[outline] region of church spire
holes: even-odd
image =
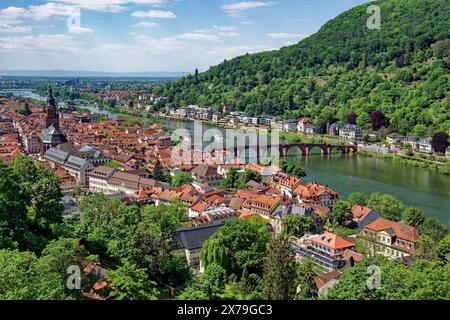
[[[56,102],[53,95],[53,91],[51,85],[49,85],[48,88],[48,98],[47,103],[48,101],[48,106],[56,106]]]

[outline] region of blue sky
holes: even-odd
[[[214,0],[54,0],[50,1],[24,0],[2,0],[0,4],[0,69],[19,70],[51,70],[55,69],[70,70],[125,72],[135,71],[193,71],[196,67],[203,71],[213,65],[242,54],[270,50],[293,44],[314,33],[327,21],[348,9],[369,1],[365,0]]]

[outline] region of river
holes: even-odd
[[[368,194],[375,192],[390,194],[403,202],[405,206],[411,206],[421,209],[426,215],[431,216],[450,226],[450,176],[441,174],[425,169],[405,165],[389,160],[351,155],[339,155],[323,156],[317,151],[308,157],[292,155],[288,158],[305,168],[308,175],[306,180],[328,185],[337,192],[342,198],[346,198],[349,194],[358,191]],[[154,121],[161,124],[170,131],[177,129],[186,129],[193,133],[194,124],[190,122],[184,122],[160,119]],[[89,109],[94,113],[101,113],[113,118],[118,116],[118,114],[92,107],[83,107]],[[208,125],[203,125],[203,129],[209,129]]]
[[[341,198],[346,198],[350,194],[357,191],[363,192],[368,195],[374,192],[390,194],[402,201],[404,205],[419,208],[426,214],[433,217],[450,226],[450,176],[421,168],[403,165],[395,161],[354,155],[348,155],[334,154],[330,156],[322,156],[319,149],[315,149],[309,157],[294,155],[289,156],[289,160],[293,161],[303,167],[308,175],[305,180],[318,182],[329,186],[339,194]],[[194,124],[189,122],[183,122],[160,119],[154,120],[170,130],[184,128],[192,132]],[[203,125],[205,130],[211,127]]]

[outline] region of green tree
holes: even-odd
[[[302,178],[306,176],[306,173],[304,169],[293,162],[289,162],[285,160],[281,160],[280,163],[280,167],[283,172],[289,175],[291,175],[298,178]]]
[[[47,169],[43,168],[38,168],[38,178],[33,187],[33,205],[36,214],[35,219],[36,224],[43,230],[49,230],[51,225],[51,224],[62,223],[62,216],[63,206],[61,203],[62,194],[61,187],[61,183],[60,179]]]
[[[5,229],[11,230],[13,239],[18,239],[18,234],[25,226],[27,215],[27,207],[30,203],[29,195],[20,183],[20,176],[15,173],[12,168],[7,166],[0,162],[0,221]]]
[[[380,212],[385,219],[396,221],[400,221],[401,217],[401,214],[403,210],[403,204],[398,200],[393,197],[393,196],[385,194],[383,195],[379,193],[373,193],[370,197],[368,203],[368,207],[376,211]]]
[[[417,252],[415,253],[415,257],[422,259],[429,260],[433,260],[438,258],[439,256],[439,243],[437,243],[430,237],[426,235],[422,235],[417,243]]]
[[[245,184],[252,180],[258,182],[262,181],[261,180],[261,174],[253,170],[246,170],[243,175],[242,178],[242,179]]]
[[[236,168],[230,167],[227,172],[225,181],[223,183],[223,187],[227,189],[232,189],[237,188],[239,180],[239,174]]]
[[[376,256],[374,257],[367,257],[355,266],[346,270],[335,285],[329,290],[326,297],[335,300],[427,300],[438,300],[450,298],[450,285],[448,281],[448,268],[444,262],[436,260],[431,261],[421,260],[416,260],[410,268],[401,262],[396,260],[392,260],[382,256]],[[371,289],[367,286],[368,280],[374,279],[374,271],[368,272],[369,267],[374,268],[378,268],[381,276],[379,286],[374,285]]]
[[[422,225],[425,220],[425,216],[423,212],[421,210],[411,207],[404,209],[403,215],[403,219],[404,223],[415,227],[418,228]]]
[[[29,252],[23,252],[4,250],[0,250],[0,299],[5,300],[56,300],[65,299],[63,281],[60,275],[56,272],[49,271],[33,253]]]
[[[450,253],[450,233],[442,239],[439,244],[439,250],[440,256],[444,257],[446,254]]]
[[[165,180],[164,173],[164,169],[162,166],[160,161],[158,160],[155,165],[153,169],[152,174],[153,179],[154,179],[158,181],[163,181]]]
[[[108,271],[109,285],[111,291],[109,295],[110,298],[116,300],[156,300],[159,293],[156,282],[149,280],[145,269],[140,269],[129,262],[125,260],[122,266],[115,270]]]
[[[219,295],[224,293],[226,284],[228,280],[226,270],[219,265],[215,264],[211,264],[206,267],[203,275],[201,277],[201,289],[206,295],[209,299],[214,299]]]
[[[179,172],[174,176],[172,178],[172,186],[175,187],[180,187],[185,185],[189,185],[193,182],[193,178],[191,173],[189,172]]]
[[[295,297],[296,287],[295,279],[296,273],[296,268],[295,255],[290,246],[290,241],[288,237],[281,236],[277,236],[270,242],[268,247],[264,265],[263,288],[263,295],[265,299],[272,300],[291,300]]]
[[[317,298],[318,294],[315,282],[315,278],[320,274],[320,268],[316,265],[314,260],[310,259],[302,259],[297,266],[297,277],[296,277],[298,284],[297,292],[296,297],[297,300],[304,300],[313,299]]]
[[[367,206],[368,200],[368,198],[364,193],[360,192],[357,192],[350,194],[347,200],[347,201],[352,207],[356,205],[365,206]]]
[[[299,215],[291,214],[286,217],[283,221],[284,230],[283,230],[286,235],[300,237],[306,232],[313,232],[317,229],[312,218],[308,216],[304,215]]]
[[[334,204],[333,209],[332,218],[333,222],[335,225],[344,226],[350,221],[353,219],[352,207],[348,202],[341,200],[339,200]]]
[[[72,265],[76,265],[82,268],[84,262],[88,254],[85,248],[80,244],[78,239],[60,238],[60,239],[51,241],[45,248],[42,252],[42,256],[41,259],[43,263],[47,264],[50,270],[58,273],[64,278],[67,274],[67,268]]]
[[[257,217],[253,217],[249,220],[242,220],[236,219],[228,221],[209,239],[204,244],[201,253],[201,258],[205,267],[214,263],[219,265],[227,271],[227,275],[235,274],[240,278],[245,270],[250,273],[262,274],[266,243],[270,240],[271,236],[267,229],[267,223],[261,218]]]
[[[430,217],[427,217],[420,227],[420,232],[423,234],[428,236],[437,242],[441,241],[444,238],[449,234],[449,230],[447,226],[443,225],[442,223],[435,219]]]

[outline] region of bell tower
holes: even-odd
[[[59,129],[59,117],[56,102],[54,98],[52,89],[50,85],[49,84],[48,91],[48,95],[46,111],[46,122],[45,127],[47,128],[53,125],[58,131]]]

